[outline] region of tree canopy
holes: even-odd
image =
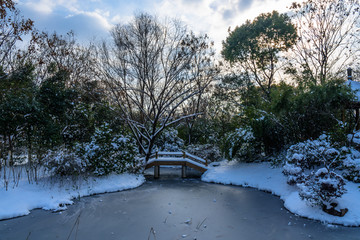
[[[295,43],[297,39],[296,27],[292,24],[290,18],[285,14],[280,14],[274,10],[272,13],[261,14],[252,21],[248,20],[242,25],[229,32],[229,35],[223,43],[222,56],[232,64],[239,64],[241,73],[245,74],[251,81],[257,83],[268,97],[270,97],[270,90],[276,73],[280,67],[278,64],[280,56],[280,52],[285,51],[292,47]]]

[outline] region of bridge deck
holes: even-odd
[[[155,153],[155,157],[151,158],[150,158],[145,167],[145,169],[152,168],[150,167],[155,167],[154,170],[154,178],[158,178],[160,174],[160,166],[174,166],[174,165],[178,166],[182,166],[182,177],[186,177],[186,167],[190,167],[203,173],[204,172],[208,170],[207,163],[207,161],[205,160],[185,152],[177,152],[173,153],[165,152]]]

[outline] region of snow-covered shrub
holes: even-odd
[[[300,189],[299,194],[301,198],[307,200],[312,205],[316,205],[327,206],[333,203],[335,199],[342,196],[345,192],[345,180],[339,175],[333,171],[339,166],[344,155],[343,149],[339,150],[333,147],[328,136],[322,134],[317,140],[309,140],[292,146],[287,150],[286,162],[283,168],[283,173],[288,176],[287,180],[288,184],[296,184]]]
[[[334,203],[335,199],[340,197],[347,191],[344,187],[345,183],[344,179],[339,175],[334,172],[329,170],[325,168],[321,168],[314,173],[307,176],[304,182],[298,185],[300,189],[299,194],[301,198],[306,200],[312,205],[328,206],[332,203]]]
[[[303,182],[306,175],[305,172],[311,169],[313,169],[322,165],[325,165],[329,167],[334,167],[339,165],[340,159],[339,159],[341,154],[339,150],[333,148],[327,135],[323,134],[318,139],[314,140],[309,140],[293,145],[287,150],[286,161],[283,169],[283,173],[288,176],[288,183],[291,184],[299,183]]]
[[[96,175],[106,175],[112,172],[119,173],[127,171],[135,171],[139,169],[141,164],[138,155],[138,149],[134,140],[127,136],[117,134],[113,134],[111,129],[106,125],[104,125],[100,128],[96,129],[94,134],[91,138],[91,142],[82,144],[78,146],[78,152],[82,159],[86,159],[89,163],[88,167],[90,171]]]
[[[134,172],[139,171],[142,165],[142,161],[138,154],[138,149],[136,143],[130,137],[119,134],[114,134],[110,128],[106,124],[95,130],[90,142],[80,143],[76,144],[72,149],[63,147],[55,151],[49,151],[45,158],[45,165],[49,171],[55,174],[63,176],[66,175],[77,175],[85,173],[95,174],[99,176],[108,174],[113,172],[117,173],[128,172]]]
[[[54,174],[62,176],[75,175],[79,175],[87,172],[88,162],[77,155],[77,153],[71,150],[64,147],[56,150],[49,150],[43,160],[44,161],[44,165],[47,169],[49,171]]]
[[[227,158],[232,159],[242,160],[249,161],[253,160],[254,156],[256,155],[255,140],[254,136],[251,130],[242,128],[238,128],[233,132],[229,133],[226,137],[225,143],[223,149]]]
[[[156,147],[153,149],[157,149],[159,151],[173,152],[177,152],[183,150],[184,146],[184,141],[180,138],[178,136],[178,131],[173,128],[169,128],[164,130],[163,131],[159,136],[156,141],[155,144]]]
[[[201,145],[188,145],[186,149],[186,151],[192,154],[209,161],[212,162],[221,160],[221,154],[220,150],[216,145],[210,144],[205,144]]]
[[[354,149],[350,149],[346,148],[345,152],[347,153],[346,156],[342,162],[342,170],[343,168],[342,176],[348,180],[358,183],[360,183],[360,152]]]
[[[350,143],[355,147],[358,148],[360,145],[360,131],[356,131],[352,133],[347,135],[347,138]]]
[[[283,167],[283,172],[287,177],[287,183],[291,185],[303,182],[306,176],[304,173],[304,169],[300,167],[295,164],[293,164],[286,162],[284,166]]]

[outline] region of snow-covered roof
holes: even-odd
[[[350,86],[350,87],[354,92],[356,97],[355,98],[356,101],[360,102],[360,82],[349,80],[347,80],[346,83],[346,85]]]

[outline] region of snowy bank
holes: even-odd
[[[360,196],[360,184],[356,184],[348,181],[345,186],[348,192],[338,199],[340,208],[348,208],[349,210],[344,217],[338,217],[330,215],[324,212],[318,207],[312,207],[307,204],[306,201],[301,200],[298,193],[298,188],[295,186],[291,186],[286,183],[286,177],[282,173],[282,168],[272,168],[269,163],[253,163],[249,164],[230,162],[223,162],[217,167],[212,167],[202,176],[202,180],[206,182],[212,182],[216,183],[238,185],[246,187],[251,187],[270,192],[275,195],[279,196],[284,202],[284,206],[293,213],[303,217],[321,221],[325,223],[340,224],[346,226],[360,226],[360,206],[359,202]]]
[[[143,175],[125,174],[118,175],[114,174],[103,177],[92,177],[78,181],[75,183],[71,181],[63,182],[58,182],[58,181],[51,183],[49,178],[44,178],[39,181],[38,184],[30,184],[25,180],[20,181],[19,186],[14,188],[9,188],[8,192],[2,187],[0,190],[0,220],[21,216],[29,214],[32,209],[40,208],[46,210],[52,210],[57,211],[66,209],[66,204],[72,204],[74,198],[92,195],[101,193],[114,192],[134,188],[139,186],[146,181]]]

